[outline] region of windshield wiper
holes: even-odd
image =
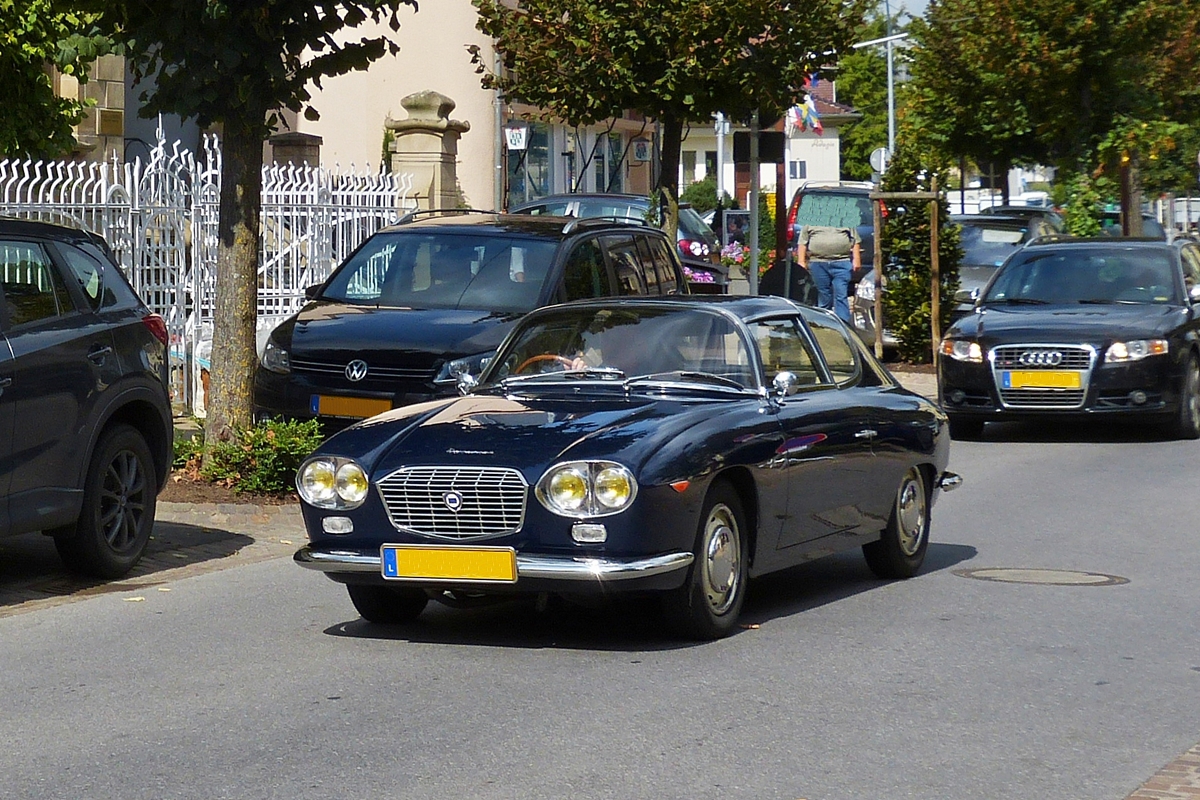
[[[620,370],[615,368],[601,367],[590,367],[586,368],[523,375],[507,376],[500,381],[502,388],[514,383],[518,383],[542,381],[559,382],[570,379],[616,380],[623,379],[626,375]]]
[[[742,391],[747,391],[747,387],[735,380],[711,373],[694,371],[671,371],[633,377],[624,382],[626,386],[647,382],[661,382],[666,379],[670,379],[694,382],[715,384],[725,387],[735,388]]]
[[[1047,305],[1049,301],[1032,298],[1016,297],[1018,298],[1007,298],[999,302],[1010,305]]]
[[[1088,304],[1101,305],[1114,304],[1116,301],[1108,299],[1098,298],[1091,298],[1087,299],[1082,299],[1076,302],[1080,304]]]

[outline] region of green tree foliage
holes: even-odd
[[[88,65],[111,50],[111,41],[99,32],[91,15],[53,8],[51,0],[0,0],[0,85],[3,89],[3,109],[0,113],[0,157],[48,158],[68,154],[75,145],[72,129],[84,116],[85,102],[55,95],[50,66],[86,82]]]
[[[320,87],[323,78],[363,69],[399,46],[386,34],[355,39],[345,34],[365,22],[386,22],[393,33],[399,29],[398,10],[416,0],[166,0],[150,3],[133,0],[73,0],[100,14],[105,27],[124,43],[134,73],[143,88],[141,114],[172,113],[197,120],[201,125],[220,124],[223,155],[211,396],[206,421],[206,445],[232,440],[236,430],[250,427],[251,396],[256,360],[255,334],[262,153],[262,141],[277,127],[279,110],[287,109],[316,119],[309,87]]]
[[[766,117],[776,117],[802,97],[804,77],[847,51],[870,0],[811,0],[801,8],[782,0],[576,0],[472,0],[479,12],[478,28],[493,39],[503,67],[499,75],[491,73],[491,60],[476,47],[470,48],[486,88],[499,88],[509,101],[524,102],[571,126],[590,125],[634,110],[658,121],[662,127],[662,159],[658,184],[667,207],[666,226],[673,229],[677,220],[677,178],[683,127],[688,122],[707,123],[717,111],[744,121],[756,110]]]
[[[839,139],[842,178],[849,180],[870,180],[874,171],[869,162],[870,154],[876,149],[888,145],[887,67],[886,50],[882,45],[852,50],[839,61],[836,78],[838,101],[854,108],[862,117],[839,130]],[[857,34],[861,40],[872,40],[887,35],[887,19],[876,14]],[[902,107],[903,85],[896,85],[894,91],[898,113]],[[905,57],[903,49],[893,47],[894,65]],[[900,31],[899,25],[893,24],[893,31]]]
[[[881,234],[881,243],[885,265],[886,287],[883,298],[885,320],[899,342],[898,351],[901,358],[916,363],[925,363],[931,360],[932,269],[931,228],[928,201],[890,201]],[[946,168],[942,163],[931,169],[926,164],[937,162],[902,140],[882,180],[881,190],[885,192],[930,191],[935,174],[941,187]],[[955,305],[954,295],[959,285],[958,270],[961,259],[959,230],[950,224],[948,203],[943,196],[938,206],[939,241],[938,245],[942,331],[948,327],[950,314]]]
[[[702,214],[719,207],[728,208],[737,207],[735,202],[726,191],[721,199],[717,197],[716,175],[708,174],[702,179],[686,186],[680,196],[680,202],[689,204],[693,209]]]

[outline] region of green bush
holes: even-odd
[[[916,363],[928,363],[932,358],[931,335],[931,232],[928,201],[889,202],[889,213],[883,225],[881,239],[885,267],[886,289],[883,298],[886,323],[898,340],[898,353],[902,359]],[[958,269],[961,258],[959,230],[949,224],[949,207],[944,197],[938,206],[940,311],[941,331],[947,329],[951,312],[956,304],[954,297],[959,285]],[[900,145],[885,174],[881,188],[884,192],[929,191],[934,172],[914,148]]]
[[[680,202],[690,204],[694,210],[701,214],[719,207],[726,208],[735,208],[736,204],[727,192],[723,192],[723,197],[718,198],[717,194],[716,175],[710,173],[700,180],[691,183],[684,189],[679,198]]]
[[[324,438],[319,422],[312,420],[304,422],[271,420],[239,432],[232,441],[214,444],[207,465],[199,468],[199,455],[203,448],[202,437],[175,443],[176,463],[194,469],[202,479],[228,486],[238,493],[269,494],[283,494],[293,491],[296,472],[302,461],[313,452]]]

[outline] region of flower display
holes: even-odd
[[[696,283],[715,283],[716,279],[713,273],[704,270],[692,269],[684,264],[683,269],[685,277],[689,282]]]

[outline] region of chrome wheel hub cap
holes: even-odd
[[[741,578],[740,573],[741,547],[736,522],[728,507],[721,505],[713,509],[705,527],[703,570],[703,586],[710,609],[717,614],[725,613],[736,598]]]
[[[897,518],[900,550],[908,557],[917,554],[925,534],[926,520],[926,498],[923,485],[919,477],[911,472],[906,477],[899,490],[897,500]]]

